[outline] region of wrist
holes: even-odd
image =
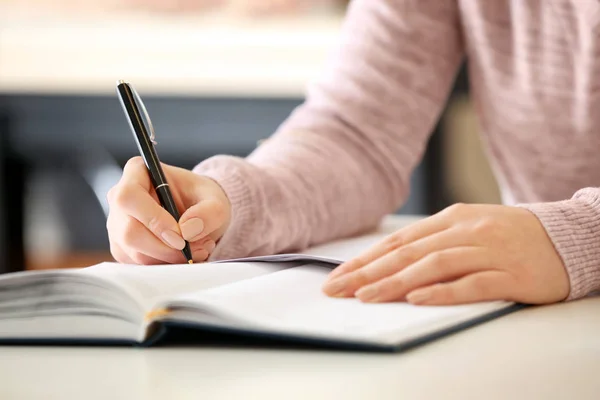
[[[555,202],[524,204],[519,205],[535,214],[544,227],[561,259],[569,277],[570,289],[569,294],[566,300],[571,300],[583,297],[600,287],[600,243],[597,238],[600,231],[600,216],[587,199],[576,197],[572,199]]]
[[[258,182],[254,182],[256,179],[250,171],[251,167],[246,161],[240,158],[231,156],[216,156],[205,161],[194,168],[194,172],[217,185],[228,205],[229,213],[229,222],[212,254],[210,259],[225,259],[243,257],[250,255],[254,249],[253,243],[256,243],[256,238],[260,238],[263,230],[259,209],[262,202]]]

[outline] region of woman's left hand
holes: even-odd
[[[356,297],[365,302],[385,302],[406,300],[410,303],[424,305],[445,305],[497,300],[506,300],[531,304],[553,303],[563,300],[568,296],[570,288],[568,276],[561,260],[544,228],[534,214],[523,208],[496,205],[474,205],[456,204],[439,213],[397,231],[361,255],[337,267],[330,275],[323,288],[326,294],[337,297]]]

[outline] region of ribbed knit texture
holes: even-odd
[[[529,208],[541,220],[566,266],[571,281],[570,299],[579,298],[600,287],[600,188],[600,136],[600,1],[596,0],[357,0],[351,3],[339,44],[318,81],[309,86],[306,100],[281,126],[276,133],[246,159],[219,156],[201,163],[195,170],[220,182],[233,204],[233,222],[212,257],[223,258],[290,251],[364,231],[378,223],[382,216],[397,209],[408,196],[410,175],[420,159],[429,136],[448,95],[460,63],[467,56],[473,102],[478,115],[483,139],[507,203]]]
[[[600,191],[596,189],[584,189],[576,193],[573,199],[557,202],[522,205],[536,214],[544,226],[562,259],[569,275],[571,290],[567,299],[576,299],[600,288],[600,220],[599,216],[600,210]]]

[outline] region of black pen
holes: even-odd
[[[117,92],[123,108],[128,120],[139,150],[150,175],[151,181],[161,204],[178,222],[180,217],[171,193],[154,146],[155,142],[154,128],[144,105],[141,99],[135,90],[129,83],[119,80],[117,84]],[[189,243],[185,240],[185,246],[182,251],[188,263],[192,265],[193,259]]]

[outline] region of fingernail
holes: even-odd
[[[203,245],[203,247],[209,254],[215,249],[216,245],[215,241],[211,240],[207,242]]]
[[[331,296],[336,297],[343,297],[345,289],[346,283],[342,280],[335,280],[331,282],[324,285],[323,290],[328,294]]]
[[[406,297],[406,298],[409,303],[416,304],[422,304],[428,300],[431,296],[430,291],[426,290],[422,290],[420,291],[416,291],[409,293]]]
[[[355,294],[355,296],[359,298],[362,301],[369,302],[373,302],[377,300],[377,297],[379,293],[379,291],[377,287],[373,285],[369,285],[371,286],[366,286],[358,290]]]
[[[192,218],[181,224],[181,228],[182,234],[185,239],[189,241],[193,241],[202,233],[204,229],[204,225],[203,221],[199,218]]]
[[[161,235],[165,242],[172,247],[179,250],[183,249],[185,245],[185,241],[184,240],[179,234],[174,231],[170,230],[166,230]]]

